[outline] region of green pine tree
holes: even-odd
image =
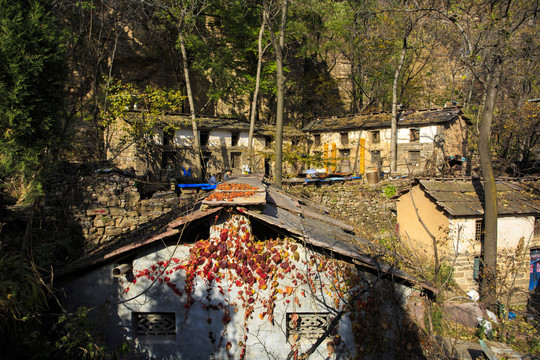
[[[57,148],[63,128],[61,119],[63,82],[65,65],[61,33],[49,9],[48,0],[0,0],[0,179],[11,177],[20,179],[27,192],[23,197],[28,201],[40,193],[41,183],[40,179],[47,161]]]

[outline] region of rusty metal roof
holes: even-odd
[[[484,191],[482,182],[478,180],[467,181],[461,180],[437,180],[420,180],[420,184],[423,190],[440,206],[449,214],[453,216],[482,216],[484,213],[482,203],[484,199]],[[506,180],[496,182],[498,214],[503,215],[536,214],[540,214],[540,181],[512,181]]]
[[[319,118],[306,125],[303,130],[309,132],[320,132],[359,129],[365,129],[387,127],[391,126],[391,113],[383,113],[351,115],[340,117]],[[418,126],[445,123],[458,118],[462,113],[460,109],[456,107],[449,107],[449,108],[422,110],[405,110],[398,114],[399,118],[398,122],[398,126]],[[467,121],[469,119],[462,117]]]

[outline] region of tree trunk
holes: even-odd
[[[275,169],[274,173],[276,186],[281,187],[282,185],[282,149],[284,113],[284,104],[285,78],[283,70],[283,51],[285,39],[285,30],[287,18],[288,0],[283,0],[282,9],[282,14],[279,33],[279,43],[271,30],[271,32],[273,45],[275,50],[276,62],[277,97],[276,118],[275,156]],[[264,0],[265,9],[268,17],[269,15],[268,2]]]
[[[398,84],[406,53],[407,45],[407,36],[403,40],[403,45],[401,53],[399,62],[395,72],[393,84],[392,95],[392,108],[391,131],[390,158],[390,171],[393,173],[397,171],[397,124],[398,120],[397,115],[397,108],[398,104],[397,93]]]
[[[483,267],[480,288],[480,295],[481,299],[488,307],[492,308],[496,306],[496,278],[497,256],[497,196],[490,149],[491,127],[497,93],[502,72],[501,69],[501,61],[498,56],[493,62],[492,72],[486,90],[486,95],[482,120],[479,136],[478,149],[484,182],[485,201],[484,202],[484,223],[485,229],[484,240],[482,245]]]
[[[264,29],[266,24],[266,17],[267,15],[263,13],[263,16],[258,38],[258,59],[256,75],[256,80],[252,103],[251,109],[250,120],[250,125],[248,141],[248,147],[249,165],[252,172],[254,171],[253,164],[253,138],[257,108],[258,95],[260,86],[260,81],[262,65],[263,48],[262,47],[262,38],[264,33]]]
[[[195,155],[195,166],[196,168],[193,173],[193,176],[197,178],[202,178],[202,161],[201,150],[198,131],[196,117],[194,102],[193,97],[190,80],[188,64],[187,53],[185,47],[184,39],[181,31],[179,29],[179,42],[181,51],[184,73],[184,79],[185,77],[187,95],[190,109],[190,113],[192,125],[193,137],[193,144]]]

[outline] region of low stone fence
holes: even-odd
[[[289,187],[288,191],[300,197],[308,200],[318,205],[322,205],[329,209],[334,216],[347,221],[358,228],[366,239],[394,231],[396,222],[395,211],[396,207],[395,200],[390,198],[393,194],[408,186],[410,182],[383,182],[372,185],[365,184],[358,181],[349,181],[351,182],[329,184],[317,187],[313,185],[298,185]],[[385,193],[386,188],[393,190]]]
[[[72,176],[57,180],[51,183],[46,196],[44,206],[45,216],[74,221],[80,225],[87,247],[98,246],[108,241],[113,237],[133,230],[167,213],[193,202],[198,194],[178,195],[169,184],[149,184],[125,174],[110,172],[93,174],[88,176]],[[147,188],[154,187],[153,191]],[[145,191],[140,191],[143,186]]]

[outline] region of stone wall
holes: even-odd
[[[107,171],[86,176],[69,176],[52,182],[47,192],[44,205],[44,214],[49,217],[54,217],[58,220],[74,221],[80,225],[87,249],[106,243],[114,237],[134,230],[161,216],[188,204],[193,201],[197,194],[187,194],[178,196],[169,184],[153,184],[145,183],[132,176],[118,172]]]
[[[501,300],[513,304],[521,304],[527,301],[529,294],[529,276],[530,258],[528,249],[516,251],[517,252],[499,250],[497,262],[497,291]],[[475,254],[464,254],[458,256],[456,259],[453,272],[453,278],[456,284],[465,292],[472,290],[479,291],[479,281],[474,279],[474,268]]]
[[[322,205],[328,208],[333,216],[347,221],[357,228],[361,237],[368,239],[392,234],[395,229],[396,220],[395,211],[395,201],[389,197],[394,186],[396,192],[409,186],[408,180],[390,182],[386,181],[372,185],[366,184],[361,181],[353,181],[318,186],[312,185],[300,186],[290,186],[287,190],[299,197],[310,201],[316,205]]]

